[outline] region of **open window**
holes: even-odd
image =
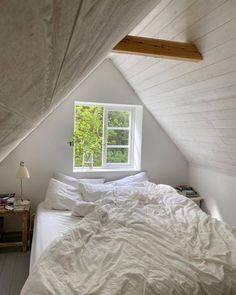
[[[139,170],[141,161],[142,120],[142,106],[106,104],[89,103],[75,102],[75,109],[74,136],[74,171],[86,171],[91,170],[95,171],[108,170]]]

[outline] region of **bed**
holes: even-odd
[[[207,215],[192,201],[178,194],[173,188],[145,182],[144,187],[123,187],[106,190],[96,201],[96,208],[84,218],[79,220],[71,216],[71,212],[49,212],[40,205],[36,224],[36,234],[32,257],[37,259],[21,293],[23,295],[65,294],[122,295],[152,295],[156,294],[171,295],[177,294],[182,295],[232,295],[236,294],[236,229]],[[40,246],[36,248],[37,239]],[[91,189],[88,195],[91,197]]]
[[[38,206],[34,223],[34,228],[32,244],[31,250],[30,265],[30,273],[33,268],[33,266],[38,259],[46,248],[55,240],[61,237],[66,231],[70,229],[75,225],[76,225],[81,218],[72,215],[70,211],[66,210],[53,210],[45,208],[44,201],[38,205]]]

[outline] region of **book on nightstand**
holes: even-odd
[[[177,193],[179,193],[187,197],[188,198],[194,198],[199,197],[199,195],[192,187],[184,185],[181,185],[174,188],[179,192]]]

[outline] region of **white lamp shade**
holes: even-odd
[[[16,178],[22,179],[26,179],[30,178],[29,172],[27,168],[28,167],[22,166],[20,166],[17,171]]]

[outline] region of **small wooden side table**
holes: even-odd
[[[22,220],[22,241],[20,242],[1,242],[0,244],[0,248],[4,248],[17,247],[21,246],[23,251],[27,251],[28,245],[29,236],[30,224],[30,211],[31,203],[29,202],[26,204],[20,205],[15,205],[14,209],[12,210],[0,209],[0,232],[2,237],[4,230],[4,217],[15,217],[20,216]]]

